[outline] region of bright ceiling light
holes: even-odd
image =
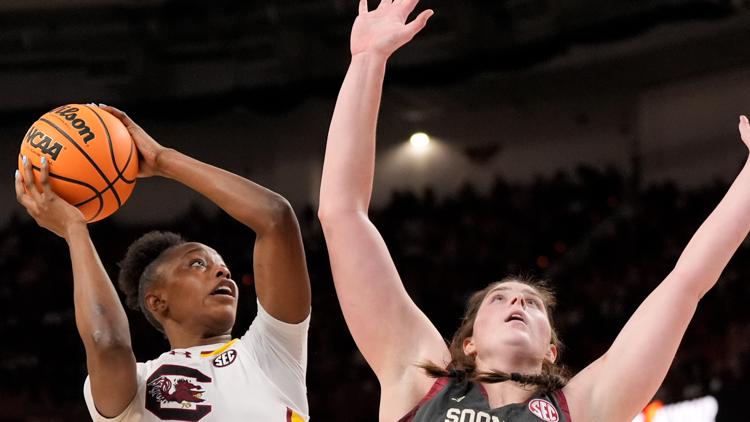
[[[427,134],[422,132],[418,132],[413,134],[410,138],[410,143],[412,148],[417,151],[424,151],[428,147],[430,142],[430,138]]]

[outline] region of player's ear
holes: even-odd
[[[557,346],[553,345],[555,344],[550,344],[547,352],[545,355],[545,359],[549,361],[552,365],[556,362],[558,354],[558,351]]]
[[[163,315],[168,309],[168,304],[165,293],[160,289],[154,289],[145,293],[144,303],[148,311],[156,315]]]
[[[476,354],[476,346],[473,340],[473,337],[468,337],[464,339],[463,344],[463,350],[465,355],[467,356],[471,356],[475,354]]]

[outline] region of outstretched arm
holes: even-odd
[[[426,359],[440,364],[449,354],[440,334],[407,295],[384,241],[367,216],[373,181],[376,125],[387,59],[394,51],[407,42],[423,28],[432,12],[427,10],[406,25],[407,18],[417,4],[417,0],[383,0],[377,9],[368,13],[366,1],[362,0],[358,16],[353,26],[351,38],[352,60],[339,94],[329,131],[321,185],[319,214],[328,248],[334,281],[341,306],[349,328],[360,350],[378,377],[382,386],[381,419],[396,420],[409,410],[429,387],[429,380],[414,375],[420,370],[414,365]],[[395,386],[412,397],[395,394]],[[395,403],[397,396],[405,397],[406,403]]]
[[[105,110],[110,112],[124,123],[137,145],[140,156],[140,171],[142,176],[158,175],[175,180],[202,194],[234,218],[256,232],[254,252],[254,271],[256,290],[260,302],[266,311],[275,318],[288,323],[299,323],[306,318],[310,310],[310,287],[300,230],[293,209],[283,197],[242,177],[187,156],[173,149],[165,148],[159,144],[122,111],[110,106],[101,106]]]
[[[49,184],[49,162],[43,159],[40,178],[41,192],[34,186],[34,176],[29,162],[24,159],[23,173],[16,173],[15,186],[17,198],[39,225],[65,239],[69,248],[73,270],[74,286],[74,303],[76,324],[85,348],[92,395],[98,412],[105,417],[113,417],[122,413],[136,394],[137,386],[136,362],[132,350],[128,322],[124,309],[91,241],[84,218],[80,211],[63,200],[52,191]]]
[[[578,374],[566,388],[575,420],[588,421],[629,421],[651,400],[667,373],[680,342],[702,296],[713,287],[728,262],[750,230],[750,161],[748,161],[722,200],[691,239],[671,273],[644,301],[627,323],[605,355]],[[746,116],[741,116],[739,125],[743,142],[750,147],[750,125]]]

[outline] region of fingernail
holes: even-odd
[[[99,103],[98,106],[101,107],[107,106],[107,105],[103,103]]]
[[[19,178],[20,174],[18,169],[16,169],[14,174],[14,178],[17,179]]]
[[[47,160],[45,156],[42,156],[41,159],[41,165],[43,165],[43,166],[47,164]]]
[[[28,160],[26,156],[24,154],[22,157],[22,161],[24,165],[27,165],[28,164]]]

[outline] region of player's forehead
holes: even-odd
[[[168,259],[173,260],[180,260],[196,256],[200,256],[208,259],[214,262],[223,264],[224,260],[218,252],[212,248],[204,244],[197,242],[188,242],[175,246],[170,250]]]
[[[490,289],[485,297],[485,299],[489,297],[495,293],[519,293],[524,295],[528,295],[535,296],[543,300],[543,295],[533,287],[525,283],[520,282],[516,281],[506,281],[497,284]]]

